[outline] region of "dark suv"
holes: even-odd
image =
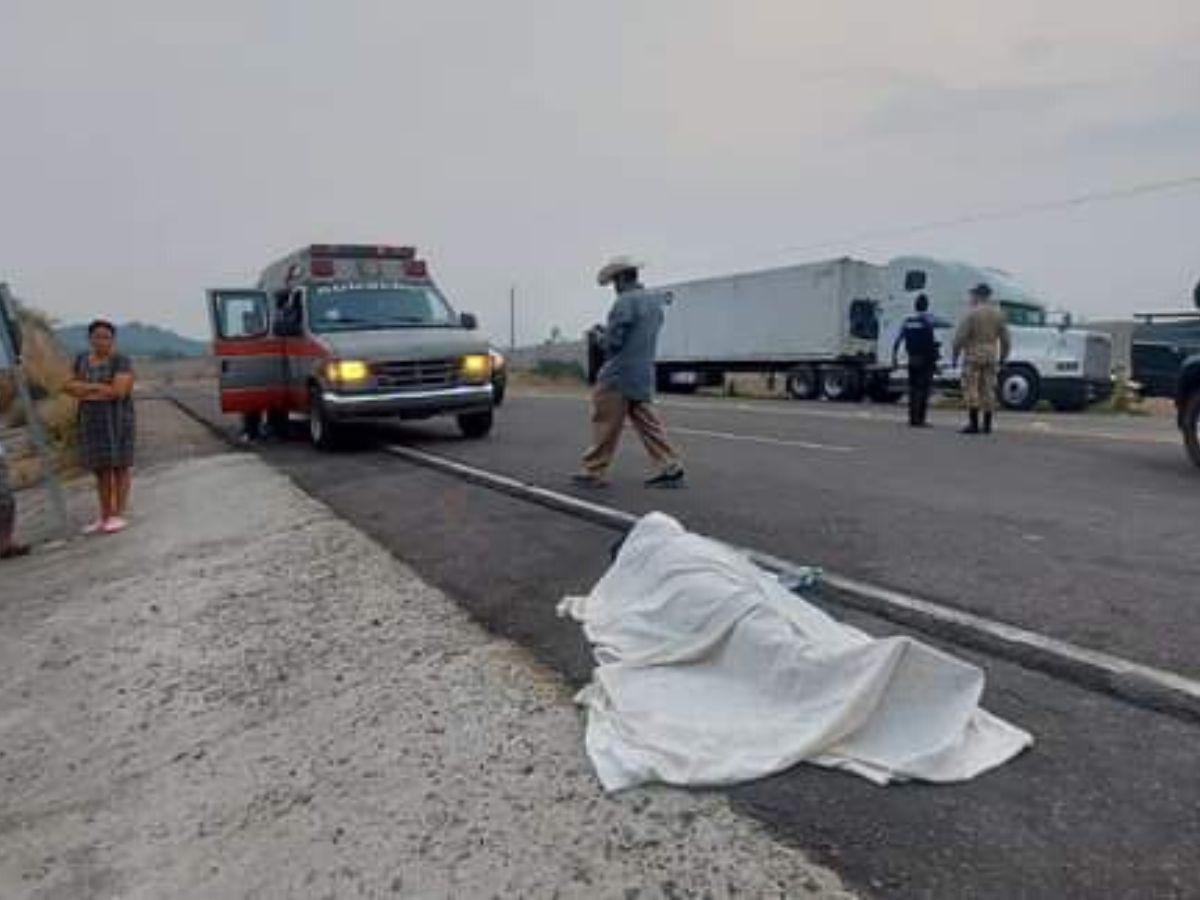
[[[1200,468],[1200,354],[1189,357],[1184,361],[1180,373],[1176,401],[1178,412],[1178,422],[1183,434],[1184,441],[1189,457]]]

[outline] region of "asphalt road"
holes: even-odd
[[[625,441],[611,489],[600,493],[600,501],[636,513],[658,508],[676,515],[692,528],[734,543],[845,574],[1194,677],[1200,674],[1200,556],[1195,550],[1200,523],[1200,475],[1186,461],[1170,421],[1075,417],[1001,417],[998,434],[977,439],[956,434],[957,417],[939,414],[936,428],[916,432],[902,423],[903,409],[844,408],[823,404],[749,403],[695,399],[666,401],[664,412],[685,451],[691,484],[681,492],[643,490],[644,454],[633,438]],[[463,443],[445,424],[390,429],[394,439],[565,492],[586,432],[586,405],[578,396],[518,396],[505,406],[493,440]]]
[[[1159,571],[1187,536],[1170,533],[1195,518],[1198,483],[1166,441],[1130,439],[1007,433],[976,443],[941,429],[915,434],[880,418],[757,412],[701,403],[699,409],[670,407],[670,417],[686,441],[692,488],[648,496],[640,486],[639,448],[629,447],[607,503],[634,510],[660,506],[698,529],[761,549],[953,601],[1033,626],[1044,623],[1085,644],[1186,662],[1187,639],[1169,613],[1187,609],[1187,578],[1196,584],[1196,562],[1183,554]],[[906,898],[1178,898],[1200,896],[1200,728],[994,659],[949,647],[985,668],[989,682],[985,705],[1034,733],[1037,745],[1018,760],[967,785],[880,787],[846,775],[803,766],[729,792],[734,805],[833,866],[868,896]],[[300,442],[263,447],[264,457],[439,585],[489,628],[524,643],[576,684],[586,680],[592,664],[576,626],[553,615],[563,594],[586,591],[606,566],[614,532],[404,462],[380,451],[377,443],[400,440],[560,488],[573,466],[585,410],[577,399],[516,398],[505,408],[493,439],[469,445],[444,424],[369,430],[336,457],[317,454]],[[840,609],[829,611],[876,634],[897,633],[897,627]],[[196,394],[192,403],[211,415],[211,398]],[[1118,563],[1135,560],[1140,574],[1123,573]],[[1082,535],[1100,542],[1096,548],[1073,543]]]

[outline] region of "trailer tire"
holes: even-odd
[[[820,396],[821,386],[816,369],[810,366],[801,366],[788,373],[786,380],[786,391],[793,399],[805,401],[814,400]]]
[[[855,402],[861,399],[863,390],[862,377],[858,369],[848,366],[823,367],[820,371],[821,391],[825,398],[834,402]]]
[[[309,388],[309,434],[310,440],[314,447],[321,451],[330,451],[335,449],[338,445],[340,434],[340,428],[329,419],[319,387],[314,385]]]
[[[1040,383],[1036,372],[1027,366],[1016,365],[1005,367],[1001,372],[997,388],[999,403],[1006,409],[1020,411],[1032,410],[1037,404],[1040,398]]]

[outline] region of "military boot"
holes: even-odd
[[[961,430],[961,434],[976,434],[980,433],[979,422],[979,411],[976,409],[969,409],[969,422],[967,426]]]

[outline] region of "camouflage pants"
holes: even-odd
[[[991,412],[995,411],[997,404],[998,363],[993,360],[966,360],[963,371],[962,382],[964,398],[968,408]]]

